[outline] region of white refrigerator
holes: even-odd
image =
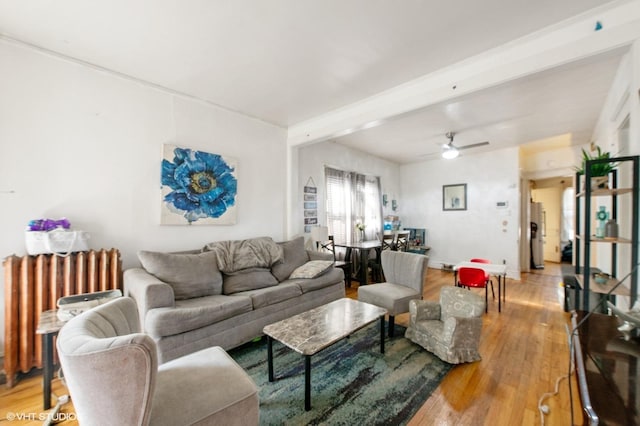
[[[542,203],[535,202],[530,205],[530,227],[531,269],[544,269],[544,256],[543,252],[544,246],[544,211]]]

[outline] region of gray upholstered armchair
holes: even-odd
[[[394,337],[395,316],[409,311],[409,302],[413,299],[422,299],[423,288],[428,269],[428,256],[412,253],[387,250],[383,250],[381,254],[381,261],[383,273],[387,282],[362,286],[358,287],[358,300],[387,309],[389,317],[389,328],[388,333],[390,337]]]
[[[442,287],[439,302],[419,300],[411,300],[410,305],[410,323],[404,336],[433,353],[444,361],[453,364],[477,361],[481,359],[478,349],[482,325],[482,318],[485,308],[485,302],[482,297],[466,289],[455,287]]]
[[[136,304],[132,299],[123,297],[99,306],[72,319],[61,329],[57,342],[59,357],[79,422],[83,425],[208,425],[212,424],[239,425],[258,424],[259,404],[256,386],[251,379],[223,349],[212,347],[171,361],[159,366],[156,346],[152,338],[139,332],[139,322]]]

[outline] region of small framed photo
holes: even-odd
[[[443,185],[443,211],[467,210],[467,184],[455,184],[453,185]]]

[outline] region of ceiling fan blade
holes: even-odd
[[[489,141],[485,141],[483,142],[478,143],[462,146],[456,146],[457,149],[460,150],[468,149],[486,145],[490,144],[489,143]]]

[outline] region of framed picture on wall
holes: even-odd
[[[453,185],[443,185],[443,211],[467,210],[467,184],[455,184]]]
[[[311,227],[318,224],[317,195],[317,188],[313,180],[310,176],[304,187],[303,198],[304,231],[306,233],[311,233]]]

